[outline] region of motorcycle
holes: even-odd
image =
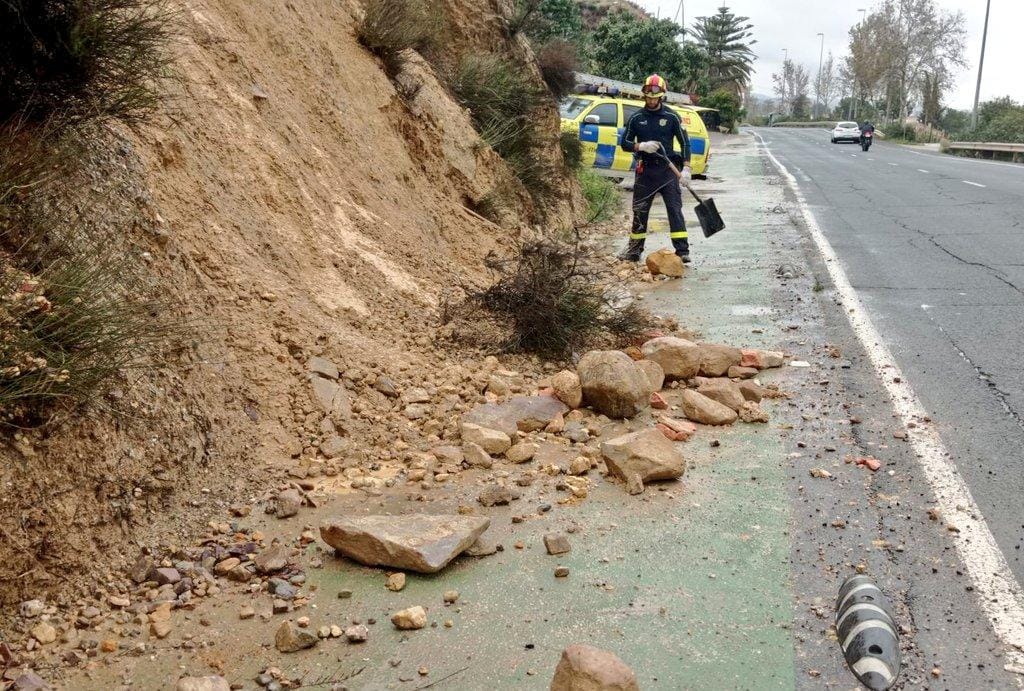
[[[867,152],[872,144],[873,138],[873,133],[869,131],[862,133],[861,141],[862,151]]]

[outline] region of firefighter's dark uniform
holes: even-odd
[[[661,155],[638,152],[636,146],[638,142],[651,141],[661,142],[663,149],[680,169],[684,165],[689,165],[691,153],[688,136],[679,116],[662,103],[657,110],[642,109],[634,114],[627,123],[621,139],[622,149],[639,155],[633,197],[633,219],[629,245],[624,255],[633,260],[639,260],[647,234],[648,216],[655,197],[660,191],[667,210],[670,226],[670,236],[676,255],[689,255],[688,236],[682,213],[682,197],[679,185],[667,162]],[[675,139],[679,141],[681,155],[673,153]]]

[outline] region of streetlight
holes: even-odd
[[[821,44],[819,58],[819,67],[817,80],[816,111],[815,119],[819,118],[821,114],[821,109],[822,84],[823,49],[824,41],[824,34],[820,32],[816,35],[821,38]]]
[[[863,8],[858,8],[858,13],[859,11],[862,15],[861,25],[862,24],[866,21],[866,14],[867,10]]]
[[[983,68],[987,39],[987,33],[991,0],[987,0],[981,55],[979,62],[978,76],[972,116],[971,126],[972,130],[977,128],[978,121],[978,111]]]

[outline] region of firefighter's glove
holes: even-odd
[[[651,154],[656,153],[661,149],[659,142],[653,141],[646,141],[639,143],[636,147],[638,151]]]
[[[691,167],[687,166],[684,166],[681,171],[680,177],[679,179],[681,186],[688,186],[692,179]]]

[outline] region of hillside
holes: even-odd
[[[414,54],[393,82],[355,36],[364,9],[357,1],[254,3],[244,0],[183,0],[172,96],[157,121],[135,130],[111,129],[106,149],[81,170],[81,210],[117,216],[116,241],[146,265],[174,313],[160,316],[184,327],[146,368],[127,373],[98,403],[42,429],[21,431],[5,446],[0,478],[0,606],[39,596],[64,604],[136,558],[140,547],[181,545],[225,507],[272,489],[279,478],[328,473],[405,457],[446,429],[411,417],[387,396],[384,384],[432,389],[463,376],[462,357],[435,345],[439,298],[455,276],[466,282],[481,278],[487,252],[507,252],[521,232],[568,227],[580,211],[578,190],[560,177],[547,198],[535,203],[505,164],[475,133],[468,112],[457,104],[431,64]],[[512,11],[508,3],[444,0],[445,54],[453,64],[462,52],[486,49],[515,62],[540,79],[526,39],[505,34],[501,17]],[[565,173],[557,145],[558,117],[552,101],[540,118],[545,153],[560,176]],[[477,204],[497,191],[511,201],[497,225],[475,212]],[[341,374],[325,395],[321,378],[309,373],[317,356],[336,364]]]

